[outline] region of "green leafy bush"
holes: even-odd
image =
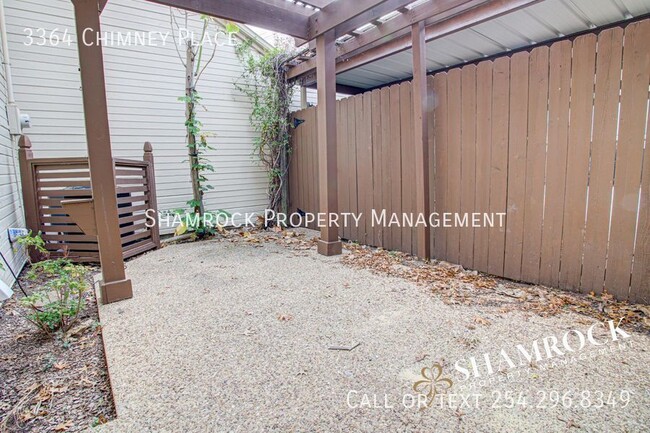
[[[83,266],[74,264],[66,259],[58,259],[54,260],[46,260],[32,265],[27,277],[33,280],[44,280],[41,289],[31,295],[21,299],[21,304],[28,309],[27,318],[38,328],[49,335],[59,331],[65,334],[76,322],[85,305],[84,296],[90,287],[87,268]]]
[[[32,231],[29,231],[29,234],[24,236],[20,236],[16,241],[17,244],[22,247],[30,263],[30,264],[34,262],[34,258],[43,258],[47,257],[49,253],[45,247],[45,241],[42,239],[40,230],[37,235],[33,235]]]
[[[207,211],[202,214],[189,212],[182,209],[178,209],[173,212],[182,221],[175,231],[175,235],[179,236],[189,232],[198,238],[202,238],[215,235],[218,232],[223,232],[224,227],[221,225],[233,216],[225,210]]]

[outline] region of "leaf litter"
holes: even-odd
[[[537,285],[516,282],[466,269],[459,265],[437,260],[423,261],[409,254],[346,242],[344,246],[344,253],[340,260],[345,265],[387,276],[401,278],[426,287],[448,305],[497,307],[499,313],[504,314],[515,310],[531,313],[544,317],[553,316],[571,311],[590,317],[599,321],[618,320],[640,331],[650,332],[650,306],[619,301],[606,291],[600,294],[593,293],[583,294]],[[243,239],[247,243],[273,242],[298,251],[315,250],[317,243],[317,232],[300,228],[281,230],[269,230],[245,228],[225,236],[232,242],[239,242]],[[477,326],[490,326],[491,321],[478,315],[473,319]]]

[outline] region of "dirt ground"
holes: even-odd
[[[349,245],[342,257],[321,257],[314,250],[313,234],[289,233],[232,234],[229,238],[169,246],[129,262],[127,271],[134,284],[134,299],[100,307],[109,368],[114,389],[118,418],[96,429],[102,432],[336,432],[489,432],[520,431],[643,432],[650,426],[650,340],[645,307],[615,303],[609,296],[578,296],[554,290],[497,280],[444,263],[423,263],[404,255]]]
[[[0,307],[0,432],[68,432],[83,431],[90,427],[106,422],[115,417],[114,408],[108,378],[95,295],[91,290],[86,299],[86,309],[81,313],[79,323],[72,331],[68,342],[47,338],[26,320],[18,300],[23,296],[19,293]],[[32,293],[37,283],[21,278],[22,283],[28,293]]]

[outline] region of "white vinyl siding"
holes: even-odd
[[[164,46],[158,41],[159,46],[105,46],[104,53],[109,115],[114,156],[141,159],[143,142],[150,141],[154,149],[158,203],[161,210],[184,208],[191,197],[191,190],[185,143],[184,104],[177,99],[184,94],[185,81],[184,70],[171,37]],[[33,127],[25,132],[32,139],[35,157],[78,156],[86,154],[83,113],[72,2],[68,0],[5,0],[5,4],[16,99],[22,113],[30,113]],[[209,154],[217,172],[208,177],[215,189],[206,194],[206,209],[222,209],[232,212],[261,212],[266,204],[266,174],[251,155],[254,133],[249,124],[250,103],[234,87],[233,82],[240,76],[242,69],[233,47],[225,45],[218,48],[213,62],[202,76],[198,88],[207,111],[199,111],[198,118],[204,123],[204,129],[215,134],[208,142],[217,149]],[[141,0],[111,0],[102,14],[102,32],[171,32],[169,8]],[[26,28],[44,28],[48,33],[55,29],[61,34],[65,29],[72,37],[72,44],[26,46]],[[201,23],[198,15],[191,13],[189,27],[199,35]],[[212,54],[209,46],[205,48],[204,60]],[[183,47],[179,48],[184,59]]]
[[[18,274],[25,262],[25,256],[19,251],[15,252],[9,242],[7,228],[12,227],[24,227],[24,222],[21,195],[19,187],[19,173],[17,161],[17,153],[10,137],[7,118],[7,86],[4,68],[0,66],[0,174],[0,250],[13,270]],[[15,282],[4,261],[0,260],[5,270],[0,272],[0,279],[10,286]],[[4,61],[4,55],[0,45],[0,60]]]

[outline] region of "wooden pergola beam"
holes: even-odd
[[[449,35],[470,27],[512,12],[539,2],[543,0],[493,0],[439,21],[429,23],[429,19],[425,21],[425,41],[429,42]],[[362,49],[356,52],[348,58],[339,58],[336,67],[337,74],[359,67],[411,48],[412,44],[411,34],[405,34],[394,38],[383,44]],[[290,69],[287,74],[288,79],[297,79],[315,70],[318,53],[317,56]]]
[[[334,0],[301,0],[302,2],[303,3],[308,4],[314,7],[321,9],[330,4]]]
[[[117,202],[114,166],[111,145],[107,105],[102,45],[78,43],[78,48],[88,154],[92,194],[92,204],[97,234],[102,275],[102,280],[100,284],[102,301],[108,303],[132,297],[132,284],[125,274]],[[92,36],[89,40],[94,41],[97,35],[101,34],[99,0],[72,0],[74,7],[76,28],[78,40],[82,41],[84,32],[91,30]]]
[[[187,10],[237,22],[256,26],[302,39],[309,39],[307,34],[309,16],[293,11],[287,8],[256,0],[147,0],[155,3]]]
[[[417,213],[423,215],[427,218],[430,214],[430,200],[428,136],[428,112],[429,108],[427,92],[426,48],[424,22],[413,24],[411,31],[413,51],[413,80],[412,87],[414,146],[414,150],[416,165],[415,169],[416,201]],[[430,227],[426,225],[416,227],[416,236],[417,256],[423,259],[430,259]]]
[[[336,56],[335,43],[336,37],[334,31],[330,31],[317,37],[317,50],[320,54],[317,67],[318,83],[317,128],[318,163],[319,175],[318,173],[320,203],[319,212],[331,215],[338,213],[337,154],[336,93],[336,79],[335,68]],[[342,244],[339,238],[338,227],[330,222],[328,217],[325,226],[321,227],[321,234],[318,244],[318,253],[328,256],[342,254]]]
[[[336,92],[341,94],[350,95],[355,95],[360,94],[366,91],[366,89],[361,88],[353,86],[337,83],[336,86]],[[317,84],[313,83],[306,86],[306,88],[317,89]]]
[[[335,37],[340,37],[359,27],[412,2],[414,0],[357,0],[351,1],[339,1],[328,5],[309,17],[307,37],[302,39],[311,40],[331,30],[334,30]]]
[[[344,43],[337,48],[337,53],[338,57],[344,56],[375,42],[379,41],[403,29],[408,28],[414,24],[432,17],[437,16],[452,9],[472,2],[474,0],[440,0],[435,2],[428,2],[405,12],[379,25],[375,28],[362,33]]]

